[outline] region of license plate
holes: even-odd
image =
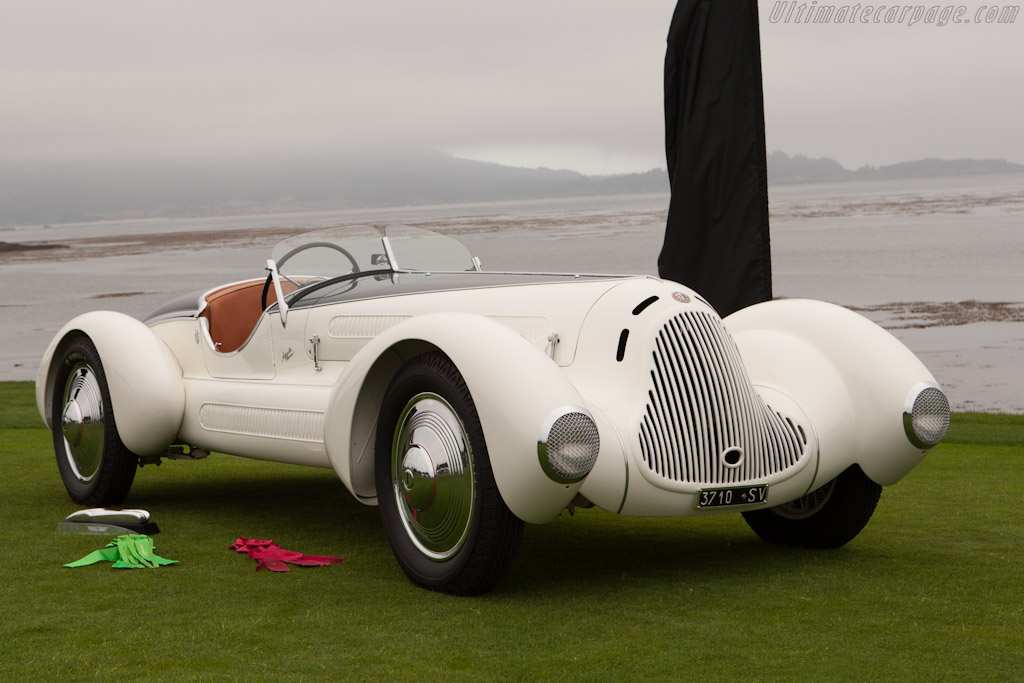
[[[705,508],[750,505],[755,504],[764,504],[767,499],[768,484],[761,485],[710,489],[702,489],[699,493],[697,509]]]

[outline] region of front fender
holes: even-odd
[[[185,395],[180,366],[168,348],[146,325],[124,314],[107,311],[95,311],[78,316],[63,327],[51,341],[43,356],[36,382],[37,410],[50,427],[54,391],[53,382],[61,345],[71,334],[82,333],[89,337],[98,350],[109,390],[111,406],[121,440],[130,451],[140,455],[158,455],[164,453],[177,435],[184,412]]]
[[[526,522],[540,523],[552,520],[571,501],[581,483],[567,485],[554,482],[543,473],[536,451],[543,423],[553,411],[567,405],[585,406],[580,394],[553,361],[516,332],[485,317],[461,313],[440,313],[418,316],[390,328],[361,349],[351,361],[330,396],[325,433],[326,450],[335,471],[354,494],[368,500],[376,496],[373,480],[373,456],[376,422],[384,392],[397,369],[412,356],[435,348],[445,353],[459,369],[471,393],[484,432],[493,472],[501,495],[513,513]]]
[[[921,383],[935,383],[935,379],[919,359],[896,338],[871,321],[845,308],[824,302],[792,299],[771,301],[742,309],[723,320],[734,338],[753,382],[786,393],[803,408],[817,431],[820,447],[819,468],[812,489],[830,481],[852,464],[858,464],[869,478],[882,485],[895,484],[922,460],[927,451],[911,444],[903,425],[903,413],[907,397]]]

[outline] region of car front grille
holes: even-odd
[[[767,405],[755,391],[739,355],[737,347],[718,316],[703,312],[690,312],[677,315],[668,321],[658,333],[652,355],[651,384],[638,438],[643,461],[654,474],[671,481],[707,485],[755,482],[797,465],[806,450],[807,436],[804,428],[790,416],[784,416]]]

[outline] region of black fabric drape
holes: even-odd
[[[661,277],[680,282],[698,291],[724,316],[746,306],[772,298],[764,117],[757,7],[756,0],[678,0],[669,32],[665,64],[665,103],[666,149],[671,195],[665,237],[658,264]]]

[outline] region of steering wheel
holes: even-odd
[[[330,242],[320,241],[322,242],[313,242],[300,245],[287,252],[276,263],[280,275],[280,268],[284,263],[297,254],[308,249],[322,247],[332,249],[340,253],[346,257],[351,264],[352,268],[351,272],[356,273],[360,272],[357,261],[349,251],[337,244]],[[273,277],[272,273],[268,275],[264,284],[261,296],[261,310],[266,310],[269,290],[272,283]],[[281,275],[297,286],[299,285],[283,274]]]

